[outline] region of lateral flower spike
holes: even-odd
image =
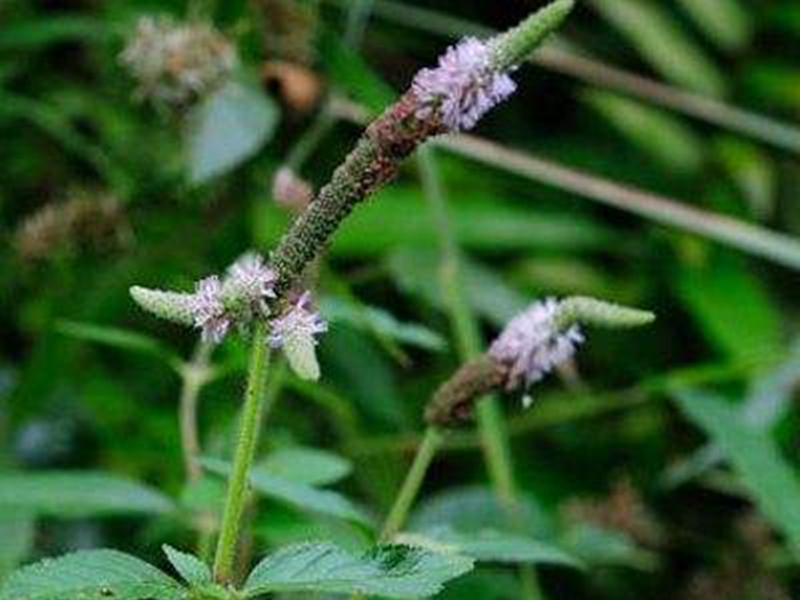
[[[565,330],[576,324],[612,329],[640,327],[651,323],[656,319],[655,314],[649,311],[642,310],[583,296],[574,296],[564,299],[559,304],[555,316],[555,324],[558,329]]]
[[[574,296],[560,301],[552,298],[532,303],[528,308],[511,320],[491,345],[486,353],[462,366],[450,379],[441,386],[426,409],[426,419],[432,424],[446,426],[469,419],[476,399],[486,393],[499,389],[509,392],[520,390],[525,392],[558,366],[571,359],[585,338],[580,326],[590,326],[610,328],[630,328],[650,324],[655,318],[653,313],[586,297]],[[530,405],[530,396],[525,395],[524,405]]]
[[[194,324],[194,298],[192,294],[154,289],[138,286],[132,286],[129,291],[132,298],[141,308],[157,317],[183,325],[190,326]]]

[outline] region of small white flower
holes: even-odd
[[[309,292],[304,292],[293,306],[282,316],[271,321],[268,342],[272,348],[281,348],[285,355],[293,371],[301,378],[315,380],[319,378],[320,373],[315,350],[317,343],[316,336],[327,331],[327,324],[317,311],[311,310],[311,296]]]
[[[439,59],[437,68],[422,69],[415,77],[412,83],[412,90],[421,107],[417,112],[417,117],[425,120],[437,114],[443,124],[449,131],[461,131],[471,129],[485,113],[512,94],[517,86],[508,74],[492,67],[492,46],[469,36],[446,51]]]
[[[566,361],[572,357],[576,349],[584,340],[578,325],[573,325],[561,332],[556,326],[555,319],[559,304],[554,298],[532,304],[528,309],[510,321],[498,338],[493,342],[489,350],[490,357],[508,368],[507,389],[521,388],[526,389],[541,379],[558,365]]]
[[[217,276],[209,276],[199,281],[196,285],[195,292],[192,296],[192,311],[195,327],[200,328],[203,341],[215,343],[220,343],[224,338],[230,328],[231,322],[227,315],[222,299],[222,286]]]

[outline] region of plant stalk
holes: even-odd
[[[440,430],[434,426],[428,426],[417,450],[412,464],[390,511],[385,521],[379,538],[380,542],[388,542],[400,531],[405,524],[410,510],[417,497],[433,459],[441,444],[443,438]]]
[[[423,145],[418,152],[418,163],[423,188],[429,201],[441,240],[441,283],[452,326],[457,340],[461,361],[466,362],[474,359],[481,354],[481,338],[477,320],[464,294],[461,279],[461,261],[460,252],[449,217],[446,197],[436,166],[433,150]],[[517,492],[514,478],[509,439],[503,414],[495,397],[489,395],[478,401],[476,410],[481,446],[490,480],[498,500],[513,516],[517,511]],[[533,566],[523,566],[520,570],[521,587],[525,600],[540,600],[542,596]]]
[[[265,340],[265,325],[259,322],[254,330],[247,383],[236,450],[229,480],[227,494],[214,564],[214,577],[217,582],[223,584],[230,583],[239,539],[240,527],[246,501],[248,474],[253,461],[257,444],[259,427],[264,403],[264,390],[269,360],[269,350]]]

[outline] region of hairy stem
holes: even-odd
[[[259,427],[264,403],[264,389],[269,359],[269,351],[265,339],[265,327],[263,323],[258,323],[254,330],[246,390],[236,450],[229,480],[227,493],[214,565],[214,579],[220,583],[230,583],[239,537],[240,527],[246,501],[248,475],[256,450]]]

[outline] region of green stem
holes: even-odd
[[[265,339],[265,328],[263,323],[258,323],[255,328],[251,352],[247,384],[237,444],[231,473],[228,483],[228,488],[214,565],[214,577],[218,583],[230,583],[239,537],[239,532],[247,494],[247,478],[255,453],[261,416],[264,402],[264,389],[269,359],[269,351]]]
[[[441,240],[441,283],[451,322],[458,343],[460,358],[464,362],[474,359],[482,353],[482,345],[478,322],[463,291],[460,252],[449,217],[446,197],[436,166],[433,150],[424,145],[418,152],[418,162],[423,189],[429,201]],[[509,439],[503,414],[496,398],[490,396],[477,401],[477,417],[480,440],[485,462],[493,488],[498,499],[512,514],[517,514],[517,492],[514,478]],[[520,571],[523,596],[526,600],[540,600],[542,596],[533,566],[523,566]]]
[[[426,429],[421,443],[417,450],[412,464],[390,511],[384,523],[380,536],[380,542],[387,542],[403,528],[410,510],[416,499],[431,463],[442,442],[442,434],[436,427],[430,426]]]

